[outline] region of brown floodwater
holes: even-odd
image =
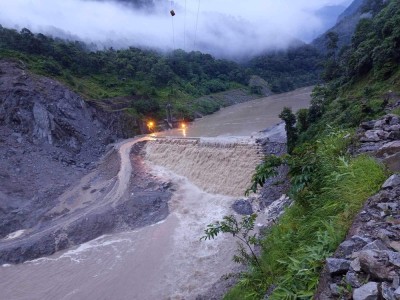
[[[278,116],[285,106],[290,107],[295,112],[301,108],[305,108],[309,106],[310,100],[310,95],[313,87],[304,87],[291,92],[271,96],[223,108],[215,113],[196,120],[184,129],[180,128],[157,133],[154,136],[172,136],[195,137],[239,136],[250,136],[255,134],[260,131],[279,123],[281,120]]]
[[[138,230],[106,235],[71,249],[59,252],[53,255],[18,265],[0,265],[0,300],[57,299],[113,300],[125,299],[136,300],[183,299],[194,299],[196,295],[205,291],[224,274],[229,273],[233,266],[232,257],[236,246],[234,241],[230,238],[222,236],[213,241],[200,241],[205,226],[231,212],[230,208],[238,193],[233,186],[237,187],[236,181],[250,181],[251,172],[237,172],[237,161],[246,160],[250,163],[242,168],[253,170],[258,162],[257,151],[248,146],[237,146],[246,142],[259,131],[274,125],[280,121],[278,115],[284,106],[290,106],[295,111],[300,108],[309,106],[311,87],[287,93],[264,98],[222,109],[214,114],[195,121],[184,130],[180,129],[155,134],[156,136],[207,137],[207,147],[185,144],[181,151],[176,150],[176,143],[154,145],[147,148],[146,162],[151,168],[154,175],[165,180],[172,180],[176,189],[169,205],[171,213],[164,221]],[[216,180],[222,180],[218,176],[232,173],[236,174],[223,183],[233,188],[219,189],[215,185]],[[23,232],[18,232],[8,238],[19,238]],[[221,162],[215,172],[209,169]],[[182,152],[181,159],[175,159]],[[226,157],[223,153],[232,153]],[[219,175],[213,180],[213,174]]]

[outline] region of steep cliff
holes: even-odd
[[[44,213],[52,207],[57,196],[69,186],[89,171],[106,149],[106,145],[121,136],[127,135],[119,121],[117,115],[108,114],[90,105],[83,99],[58,82],[48,78],[34,75],[26,70],[22,62],[4,60],[0,62],[0,220],[0,238],[9,233],[36,224]]]

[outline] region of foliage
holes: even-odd
[[[400,60],[399,48],[400,46],[400,3],[397,1],[390,1],[385,8],[382,3],[378,6],[373,6],[372,10],[377,13],[374,19],[362,19],[358,25],[352,40],[352,44],[350,49],[342,55],[342,65],[341,76],[349,78],[359,78],[372,70],[375,77],[379,79],[386,79],[390,77],[396,69]],[[379,2],[377,1],[369,1],[372,2]]]
[[[252,234],[254,229],[254,225],[257,215],[253,214],[249,216],[243,216],[241,221],[238,221],[233,215],[225,216],[222,221],[217,221],[214,223],[208,225],[204,235],[200,240],[210,240],[215,238],[221,233],[228,233],[239,240],[237,252],[238,254],[233,257],[233,260],[237,263],[241,263],[246,265],[253,266],[261,270],[261,266],[256,254],[255,255],[254,246],[258,244],[258,240],[256,234]]]
[[[287,152],[290,153],[292,152],[295,146],[298,137],[297,128],[295,127],[296,121],[296,117],[293,113],[290,107],[284,107],[282,111],[279,116],[285,123],[285,128],[287,139]]]
[[[252,176],[251,180],[252,184],[251,187],[246,190],[245,195],[248,196],[251,192],[255,193],[259,188],[262,188],[267,179],[278,175],[277,168],[285,162],[284,158],[278,157],[274,155],[271,155],[264,157],[263,163],[262,163],[256,167],[256,172]]]
[[[322,58],[318,52],[314,47],[307,45],[302,45],[297,47],[292,47],[287,50],[276,51],[261,55],[254,58],[248,63],[248,66],[254,74],[259,76],[266,80],[271,86],[271,90],[274,92],[285,92],[298,87],[315,84],[319,81],[319,74],[321,70],[321,64]]]
[[[346,152],[351,139],[351,130],[342,130],[346,128],[355,128],[363,120],[379,116],[390,102],[393,92],[400,92],[399,48],[400,44],[400,1],[388,1],[372,0],[367,2],[366,10],[372,13],[373,18],[365,18],[361,20],[353,37],[351,45],[337,52],[331,52],[331,60],[335,65],[325,64],[326,84],[314,88],[310,109],[297,114],[297,128],[300,134],[297,144],[291,155],[286,156],[280,161],[290,166],[291,194],[295,204],[289,207],[277,225],[272,227],[260,244],[263,250],[260,261],[267,277],[251,272],[230,292],[226,295],[225,299],[262,299],[268,289],[271,293],[268,299],[311,299],[317,286],[319,275],[327,256],[332,254],[344,237],[354,218],[367,198],[378,190],[387,176],[383,167],[372,158],[364,155],[352,157]],[[263,185],[260,180],[274,174],[276,166],[265,161],[263,166],[258,167],[258,174],[253,177],[255,189]],[[331,124],[335,130],[326,125]]]
[[[325,36],[326,43],[327,55],[326,59],[324,63],[324,71],[322,72],[322,76],[321,76],[324,81],[328,81],[331,80],[336,77],[339,67],[336,56],[338,45],[339,38],[338,33],[337,33],[333,31],[329,31]]]
[[[400,107],[398,107],[394,109],[390,112],[392,113],[400,116]]]
[[[307,130],[309,126],[309,109],[308,109],[302,108],[304,109],[299,109],[296,114],[297,124],[296,123],[296,128],[299,133],[301,133]]]
[[[366,199],[377,191],[386,177],[382,166],[373,159],[366,156],[351,157],[346,154],[347,139],[343,138],[348,134],[344,131],[331,129],[314,143],[310,143],[299,148],[286,160],[291,168],[292,184],[297,183],[299,187],[293,189],[292,196],[295,200],[294,205],[289,207],[277,225],[273,226],[261,242],[262,250],[260,261],[264,274],[253,272],[244,276],[242,282],[226,295],[224,299],[261,299],[268,288],[273,292],[269,299],[311,299],[317,286],[320,272],[324,264],[325,258],[332,254],[344,237],[355,215],[359,210]]]
[[[106,104],[113,97],[134,97],[141,102],[122,108],[136,111],[137,116],[148,117],[148,106],[142,102],[150,101],[152,106],[157,101],[158,110],[151,109],[153,119],[161,119],[165,117],[165,103],[173,103],[173,114],[189,120],[193,119],[197,112],[204,114],[216,111],[221,106],[211,100],[197,106],[193,104],[193,99],[210,94],[247,86],[250,76],[259,73],[268,80],[274,92],[284,92],[298,87],[315,83],[318,76],[318,54],[312,47],[306,46],[294,47],[287,51],[271,52],[247,64],[239,64],[235,62],[215,58],[208,54],[193,51],[188,53],[182,50],[178,50],[165,54],[150,50],[134,48],[116,50],[112,48],[99,50],[94,44],[89,45],[79,41],[69,41],[33,33],[25,27],[20,32],[0,26],[0,57],[12,57],[26,62],[30,69],[39,74],[54,77],[64,82],[77,92],[88,98],[103,100]]]
[[[226,60],[216,59],[210,55],[197,52],[188,53],[181,50],[174,51],[166,55],[150,50],[135,48],[116,50],[112,48],[102,50],[98,50],[92,45],[88,45],[78,41],[69,41],[48,37],[42,34],[34,34],[25,28],[19,32],[13,29],[4,28],[0,26],[0,57],[13,57],[23,60],[33,71],[46,76],[55,77],[69,85],[77,92],[89,98],[100,99],[118,97],[135,97],[139,102],[124,108],[132,108],[140,115],[147,115],[150,111],[154,117],[163,118],[164,111],[163,106],[168,101],[176,100],[179,107],[186,105],[186,112],[190,107],[190,99],[204,95],[227,90],[247,85],[249,78],[249,72],[236,63]],[[193,118],[194,112],[189,112],[192,116],[184,115]],[[173,112],[179,114],[184,110]]]

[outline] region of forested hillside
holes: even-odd
[[[305,45],[302,45],[290,48],[286,50],[272,52],[253,58],[249,63],[249,68],[256,74],[267,80],[270,83],[272,91],[277,93],[287,91],[289,91],[302,86],[312,85],[318,83],[321,70],[321,64],[322,56],[313,46]]]
[[[251,267],[249,273],[242,276],[238,286],[233,289],[226,295],[225,299],[327,299],[314,297],[319,283],[319,278],[327,257],[331,257],[345,237],[355,218],[368,198],[378,192],[388,174],[383,165],[368,155],[351,155],[358,152],[360,142],[354,133],[361,122],[379,118],[386,114],[391,113],[386,119],[398,120],[396,114],[400,116],[400,4],[398,0],[384,1],[369,1],[371,18],[360,19],[350,46],[337,50],[337,35],[331,34],[327,41],[330,45],[324,71],[325,84],[314,89],[310,108],[301,110],[295,115],[288,107],[279,116],[285,121],[288,138],[288,148],[289,154],[281,157],[267,156],[264,162],[257,168],[250,191],[260,189],[267,178],[273,179],[277,173],[276,168],[284,163],[290,168],[289,175],[291,187],[288,192],[293,201],[293,205],[285,211],[285,215],[271,228],[267,228],[265,237],[260,241],[253,243],[261,245],[262,253],[256,264],[250,257],[247,261]],[[337,282],[336,296],[328,299],[351,299],[355,287],[346,278],[341,282]],[[399,140],[399,131],[393,131],[388,141]],[[371,124],[385,124],[383,118]],[[372,151],[366,145],[365,152]],[[370,139],[364,137],[367,145]]]
[[[342,48],[338,55],[332,54],[326,63],[325,76],[329,81],[325,86],[315,89],[313,103],[309,111],[318,111],[315,116],[316,121],[320,119],[325,123],[327,122],[345,127],[356,127],[363,120],[381,115],[393,99],[394,93],[400,91],[399,73],[400,53],[400,3],[396,1],[391,1],[385,8],[381,7],[375,13],[376,17],[361,19],[357,26],[350,46]],[[324,125],[317,123],[311,125],[309,132],[317,132]]]
[[[216,59],[210,55],[197,52],[186,52],[177,49],[171,53],[163,54],[154,50],[134,48],[116,50],[112,49],[96,50],[96,45],[88,45],[79,41],[68,41],[39,34],[34,34],[25,28],[20,31],[0,27],[0,57],[9,57],[23,60],[34,72],[47,76],[57,78],[88,99],[112,99],[116,97],[131,99],[116,107],[127,109],[130,113],[139,117],[149,116],[158,119],[164,118],[166,102],[172,102],[175,115],[181,118],[192,119],[196,110],[191,100],[201,96],[237,88],[246,88],[252,75],[259,75],[267,81],[274,92],[279,93],[303,86],[318,83],[318,53],[309,46],[303,46],[258,57],[247,65],[242,65],[228,60]],[[206,104],[202,107],[208,106],[213,107],[199,113],[210,113],[219,108],[219,103]]]

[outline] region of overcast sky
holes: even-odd
[[[1,0],[0,9],[0,24],[6,27],[22,28],[26,27],[35,32],[51,33],[57,35],[63,33],[85,40],[108,46],[125,47],[130,45],[155,47],[166,50],[177,48],[210,52],[215,55],[231,58],[256,54],[265,50],[285,47],[295,38],[307,41],[324,30],[323,23],[316,12],[323,7],[329,5],[349,5],[352,0],[245,0],[200,0],[200,7],[198,7],[199,0],[177,0],[173,2],[162,0],[154,12],[135,10],[131,7],[111,1],[69,0]],[[169,13],[171,7],[177,14],[172,18]]]

